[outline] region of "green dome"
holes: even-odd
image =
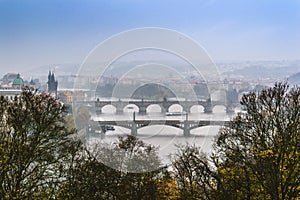
[[[24,81],[23,80],[20,76],[19,73],[17,77],[13,82],[13,85],[24,85]]]

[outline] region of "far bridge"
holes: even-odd
[[[169,112],[169,108],[173,105],[177,104],[181,106],[182,107],[182,111],[185,112],[189,113],[192,107],[198,105],[203,106],[205,114],[206,113],[212,113],[214,106],[219,105],[225,106],[226,110],[226,113],[233,113],[236,107],[240,106],[240,104],[238,103],[219,101],[212,101],[211,99],[203,100],[166,100],[168,99],[160,100],[154,100],[134,99],[126,100],[122,99],[116,100],[103,100],[97,99],[96,101],[92,102],[82,102],[80,103],[87,104],[94,104],[95,108],[96,114],[100,114],[102,113],[102,109],[104,106],[111,105],[115,107],[117,113],[123,113],[125,107],[129,105],[135,105],[138,107],[140,115],[141,114],[145,114],[147,111],[148,106],[153,105],[159,105],[161,109],[161,112]]]

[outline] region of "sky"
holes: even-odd
[[[130,29],[146,27],[158,27],[172,29],[187,35],[203,46],[214,61],[241,61],[264,60],[291,60],[300,59],[300,0],[187,0],[183,1],[171,0],[0,0],[0,73],[11,71],[22,71],[42,66],[67,63],[75,63],[80,64],[92,49],[98,44],[109,37],[120,32]]]

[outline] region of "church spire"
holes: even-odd
[[[55,80],[55,76],[53,72],[50,71],[52,70],[49,70],[48,79],[47,85],[48,93],[52,93],[55,94],[56,97],[57,95],[58,82]]]
[[[49,69],[48,80],[49,83],[51,76],[51,70]]]

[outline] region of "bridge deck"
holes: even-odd
[[[134,123],[137,125],[142,127],[150,125],[166,125],[179,127],[177,126],[181,124],[186,124],[199,127],[212,125],[217,126],[227,126],[229,125],[229,121],[217,120],[187,120],[189,121],[183,120],[134,120],[136,121],[128,120],[117,120],[119,121],[111,120],[100,120],[102,121],[97,121],[99,125],[108,125],[123,126],[130,127],[130,124]]]
[[[131,134],[135,136],[136,136],[138,132],[137,131],[138,129],[143,127],[155,125],[161,125],[172,126],[183,130],[184,137],[185,136],[190,136],[190,132],[191,130],[199,127],[208,126],[229,126],[229,121],[215,120],[162,120],[148,120],[142,119],[144,120],[117,120],[119,121],[111,120],[104,120],[94,121],[92,122],[97,123],[97,126],[100,126],[102,131],[105,133],[105,128],[107,125],[124,127],[130,129],[131,129]]]

